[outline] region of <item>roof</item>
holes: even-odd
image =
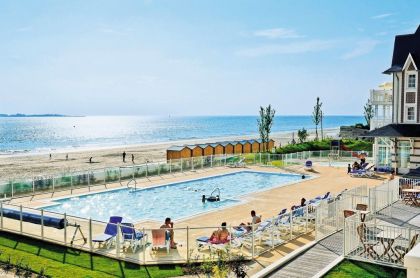
[[[411,54],[415,64],[420,65],[420,24],[419,26],[414,34],[400,35],[395,37],[393,54],[392,63],[391,67],[383,72],[388,74],[401,71],[409,54]]]
[[[209,147],[214,147],[213,144],[206,143],[204,144],[199,144],[198,146],[204,149],[205,148],[211,146]]]
[[[233,143],[228,141],[226,141],[218,143],[225,147],[226,146],[230,144],[231,145],[233,145]]]
[[[420,124],[389,124],[389,125],[376,129],[367,133],[362,136],[364,137],[420,137]]]
[[[190,147],[183,145],[185,146],[172,146],[167,149],[167,150],[172,151],[180,151],[184,149],[184,148],[188,148]]]

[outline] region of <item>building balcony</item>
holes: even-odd
[[[370,130],[373,130],[387,125],[392,123],[392,118],[390,117],[375,117],[371,119],[370,124]]]
[[[370,97],[370,103],[373,105],[392,105],[392,91],[390,90],[371,90]]]

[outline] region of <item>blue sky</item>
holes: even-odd
[[[53,113],[95,115],[251,115],[256,113],[260,105],[272,104],[279,114],[310,114],[317,95],[323,101],[325,115],[361,114],[370,89],[391,78],[380,73],[390,65],[395,34],[413,33],[420,22],[420,1],[174,1],[0,1],[0,113]]]

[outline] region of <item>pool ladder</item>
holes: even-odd
[[[216,187],[218,188],[216,188],[211,192],[210,197],[217,197],[218,195],[219,199],[219,201],[221,196],[220,193],[220,188]],[[213,195],[216,191],[218,194],[214,196]]]
[[[132,188],[132,191],[136,191],[137,187],[137,183],[135,179],[131,179],[127,184],[127,188]],[[132,187],[130,187],[130,183],[131,183],[134,182],[134,188]]]

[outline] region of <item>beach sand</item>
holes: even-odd
[[[166,161],[166,150],[169,146],[174,145],[205,143],[210,143],[227,140],[252,139],[256,139],[258,136],[237,136],[232,137],[186,140],[173,142],[131,145],[114,147],[91,149],[76,149],[69,151],[58,150],[51,153],[51,160],[48,153],[39,154],[15,155],[0,156],[0,180],[21,179],[28,178],[39,175],[52,175],[72,171],[77,171],[97,169],[108,167],[115,167],[132,165],[131,156],[133,153],[135,158],[134,163],[141,164],[147,161],[151,162]],[[293,136],[292,132],[285,132],[283,133],[274,133],[270,136],[275,142],[275,146],[284,145],[291,141]],[[340,129],[336,128],[334,129],[324,129],[324,136],[329,137],[336,137]],[[122,163],[122,152],[127,152],[126,163]],[[315,131],[309,131],[310,138],[314,137]],[[93,163],[88,163],[91,156]],[[297,136],[295,131],[295,140],[297,140]],[[68,153],[68,160],[65,159]]]

